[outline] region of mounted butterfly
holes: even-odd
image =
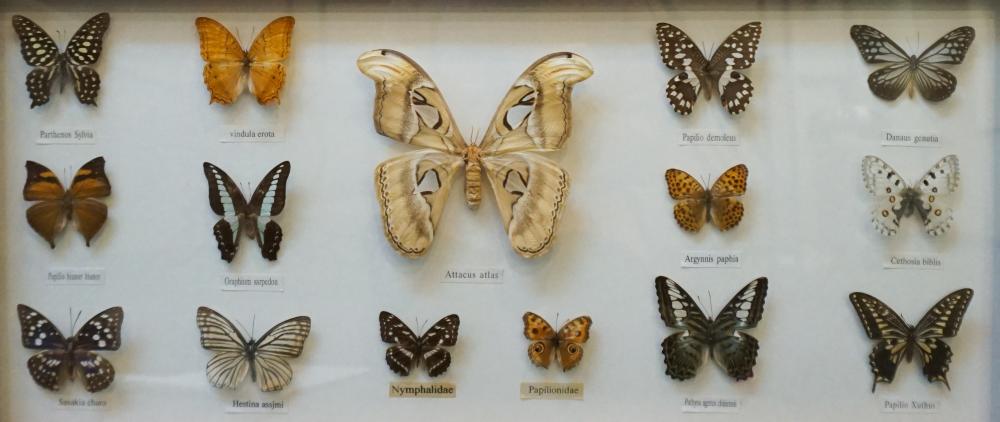
[[[923,366],[923,373],[930,382],[941,381],[950,390],[947,378],[947,374],[953,353],[943,339],[956,336],[973,295],[973,290],[966,288],[950,293],[933,306],[915,326],[908,325],[897,313],[877,298],[864,293],[856,292],[850,294],[850,300],[870,339],[878,340],[869,357],[869,362],[874,378],[872,389],[873,394],[878,382],[891,383],[903,358],[910,362],[914,354],[919,353]]]
[[[76,173],[68,191],[64,189],[54,172],[34,161],[26,161],[27,178],[23,191],[23,196],[26,201],[39,201],[27,209],[26,216],[30,226],[49,243],[51,248],[55,248],[55,236],[63,230],[69,220],[74,220],[78,231],[84,236],[88,248],[92,239],[103,226],[107,218],[107,206],[98,199],[111,195],[111,186],[104,170],[104,157],[97,157],[84,164]]]
[[[274,20],[264,27],[254,40],[249,49],[244,50],[235,36],[220,23],[207,17],[198,17],[195,22],[200,38],[201,55],[205,63],[203,74],[205,83],[211,95],[210,103],[232,104],[243,92],[245,87],[256,97],[259,104],[280,103],[279,95],[285,82],[286,71],[284,63],[290,53],[291,34],[295,21],[292,16],[284,16]]]
[[[280,214],[285,204],[285,186],[290,173],[290,161],[285,161],[272,168],[258,185],[248,204],[239,187],[223,170],[208,162],[203,162],[203,169],[209,186],[209,201],[213,212],[222,217],[212,228],[223,260],[231,263],[237,251],[241,232],[258,242],[263,257],[272,261],[277,260],[277,255],[283,235],[281,227],[271,218]]]
[[[674,281],[664,276],[655,278],[655,284],[661,318],[668,327],[683,330],[666,337],[662,343],[662,350],[666,365],[666,372],[671,378],[683,381],[694,377],[703,360],[705,350],[734,380],[741,381],[752,377],[758,351],[758,340],[744,331],[755,327],[761,319],[768,283],[767,278],[761,277],[750,282],[729,301],[714,320],[701,310],[689,294]]]
[[[531,312],[526,312],[522,318],[524,325],[524,336],[533,342],[528,346],[528,356],[532,363],[539,367],[548,368],[553,352],[557,357],[557,361],[564,372],[576,367],[583,358],[583,344],[588,341],[592,322],[590,316],[581,316],[568,321],[557,333],[543,317]]]
[[[572,86],[592,75],[591,63],[577,54],[564,52],[547,55],[528,67],[506,94],[479,144],[466,144],[437,86],[420,66],[403,54],[392,50],[374,50],[362,54],[358,61],[359,70],[376,82],[374,124],[378,133],[400,142],[425,148],[384,161],[375,168],[376,196],[380,204],[385,236],[394,249],[404,256],[417,257],[426,253],[434,238],[454,176],[464,165],[466,202],[474,210],[481,201],[481,173],[485,173],[494,193],[511,245],[518,254],[527,258],[539,256],[548,251],[565,204],[569,186],[569,174],[553,161],[531,153],[560,150],[570,135]]]
[[[436,377],[447,371],[451,362],[451,354],[441,346],[453,346],[457,343],[459,325],[460,321],[458,315],[452,314],[443,318],[430,327],[426,332],[419,336],[396,316],[386,311],[382,311],[379,316],[380,334],[383,342],[394,344],[386,350],[385,360],[387,364],[392,371],[402,376],[407,376],[413,368],[423,361],[429,376]]]
[[[959,179],[959,168],[957,156],[949,154],[940,160],[911,187],[892,167],[876,156],[865,156],[862,162],[862,174],[865,187],[876,199],[875,207],[872,211],[872,223],[876,230],[886,236],[891,236],[897,233],[901,218],[916,214],[921,218],[926,232],[933,236],[941,235],[951,228],[952,211],[947,202],[948,196],[957,190]]]
[[[249,372],[252,381],[257,383],[262,392],[278,391],[288,386],[292,379],[292,368],[286,359],[300,357],[311,328],[311,319],[307,316],[297,316],[279,323],[255,340],[251,331],[246,337],[227,319],[217,312],[207,307],[202,306],[197,309],[196,320],[200,333],[202,347],[215,353],[206,365],[206,372],[209,382],[217,388],[236,389]]]
[[[64,51],[60,52],[56,42],[38,25],[28,18],[20,15],[14,15],[12,19],[13,27],[20,40],[21,54],[26,63],[35,68],[27,74],[26,82],[27,90],[32,101],[31,108],[45,104],[49,101],[52,84],[58,78],[61,93],[67,81],[72,81],[77,98],[83,104],[96,105],[96,99],[100,86],[100,77],[96,70],[90,67],[98,61],[103,47],[103,38],[110,25],[110,14],[101,13],[94,16],[84,23],[70,39]]]
[[[718,228],[723,231],[729,230],[739,224],[744,214],[744,207],[739,198],[745,194],[748,176],[748,169],[743,163],[727,169],[713,184],[709,191],[691,175],[681,170],[671,168],[664,173],[670,197],[678,201],[674,208],[674,216],[679,226],[685,230],[695,232],[699,231],[706,221],[710,221]]]
[[[714,53],[709,60],[685,32],[673,25],[666,23],[657,24],[656,31],[663,63],[670,69],[683,71],[669,80],[666,92],[667,98],[676,113],[683,115],[690,114],[693,106],[703,89],[708,100],[716,92],[720,95],[721,103],[725,110],[734,115],[743,112],[749,103],[754,88],[747,76],[735,71],[747,69],[754,64],[762,30],[761,22],[751,22],[742,26],[728,36]]]
[[[29,349],[42,350],[29,358],[27,365],[30,374],[38,385],[50,390],[58,391],[62,383],[67,377],[72,382],[79,371],[85,389],[89,392],[97,392],[108,388],[115,379],[115,369],[109,361],[95,351],[114,351],[119,349],[122,343],[121,332],[124,315],[121,307],[108,308],[90,319],[71,337],[67,339],[49,319],[29,306],[18,304],[17,309],[21,330],[22,345]]]
[[[922,96],[929,101],[941,101],[951,96],[957,86],[957,79],[949,72],[943,69],[940,65],[956,65],[962,63],[975,36],[975,31],[972,27],[964,26],[951,31],[931,45],[919,56],[907,54],[899,45],[880,31],[868,25],[853,25],[850,30],[850,34],[865,62],[873,64],[890,63],[870,74],[868,84],[872,93],[885,100],[895,100],[906,90],[912,98],[915,85]]]

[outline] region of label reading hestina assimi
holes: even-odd
[[[288,414],[288,408],[284,400],[256,400],[250,399],[246,400],[232,399],[225,408],[225,413],[279,414]]]

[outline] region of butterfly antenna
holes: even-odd
[[[559,327],[559,312],[557,312],[556,317],[555,326],[558,327]]]
[[[252,339],[255,329],[255,314],[251,314],[251,327],[250,336]]]
[[[705,309],[705,307],[703,301],[702,302],[701,298],[699,294],[697,297],[696,295],[696,300],[698,301],[698,305],[703,309]]]
[[[76,316],[74,319],[72,313],[72,308],[70,308],[71,324],[71,328],[70,332],[75,334],[76,330],[75,327],[79,320],[82,314],[82,310],[77,312]]]
[[[236,322],[245,333],[247,333],[248,336],[253,337],[249,335],[252,333],[251,332],[247,330],[245,326],[238,320]]]
[[[713,314],[715,313],[714,306],[711,294],[711,291],[708,291],[709,302],[709,313]]]

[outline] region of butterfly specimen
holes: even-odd
[[[195,22],[200,38],[201,57],[206,62],[203,73],[204,81],[211,95],[210,104],[216,102],[227,105],[235,101],[247,86],[252,94],[256,96],[258,103],[264,105],[274,102],[280,102],[279,94],[284,84],[286,74],[283,62],[290,53],[291,34],[295,21],[292,16],[284,16],[276,19],[263,28],[254,40],[249,49],[244,51],[234,35],[218,22],[206,17],[198,17]],[[249,75],[249,84],[245,83]]]
[[[73,381],[79,371],[85,389],[90,392],[97,392],[106,389],[114,380],[115,370],[111,363],[94,351],[111,351],[118,350],[121,344],[121,328],[124,316],[122,307],[113,307],[100,312],[89,320],[70,338],[65,338],[52,322],[39,312],[20,303],[17,308],[21,329],[22,344],[25,348],[42,350],[28,359],[27,366],[32,377],[38,385],[50,390],[57,391],[65,378]]]
[[[476,144],[467,144],[453,121],[452,115],[436,85],[421,67],[402,53],[390,50],[375,50],[364,53],[358,60],[358,68],[374,81],[376,89],[374,123],[377,132],[399,142],[427,148],[404,154],[380,163],[375,170],[376,195],[381,207],[384,232],[389,243],[402,255],[412,257],[423,255],[431,245],[455,174],[464,166],[466,203],[475,210],[481,199],[481,171],[485,173],[494,193],[504,225],[514,250],[523,257],[535,257],[548,252],[568,193],[569,174],[553,161],[530,152],[554,151],[561,148],[570,135],[572,86],[592,75],[591,63],[579,55],[564,52],[547,55],[528,67],[506,94],[482,139]]]
[[[930,382],[941,381],[951,390],[946,377],[953,353],[943,339],[956,336],[973,295],[973,289],[964,288],[950,293],[933,306],[915,326],[907,325],[898,314],[878,299],[865,293],[855,292],[850,294],[850,299],[870,339],[878,341],[868,358],[874,378],[871,391],[874,392],[878,382],[892,383],[900,361],[905,357],[907,362],[911,361],[914,353],[919,353],[923,363],[923,373]]]
[[[892,236],[898,231],[900,219],[915,213],[921,217],[926,232],[933,236],[942,234],[951,228],[952,212],[946,203],[947,195],[958,189],[959,169],[957,155],[947,155],[940,160],[913,186],[909,186],[897,172],[880,158],[873,156],[865,156],[862,162],[862,175],[866,189],[876,197],[876,204],[872,212],[872,222],[877,231],[887,236]]]
[[[234,389],[245,379],[248,371],[252,381],[256,382],[263,392],[280,391],[292,381],[292,368],[285,358],[294,358],[300,356],[311,327],[311,319],[307,316],[297,316],[279,323],[266,332],[256,341],[249,332],[249,340],[227,319],[217,312],[207,307],[198,307],[196,319],[201,335],[201,343],[202,347],[215,353],[206,365],[206,373],[209,381],[214,387]]]
[[[710,190],[706,190],[693,176],[681,170],[671,168],[664,173],[670,196],[678,201],[674,207],[674,215],[677,222],[684,230],[698,232],[706,221],[710,221],[723,232],[738,225],[744,215],[744,207],[738,198],[746,193],[748,170],[745,165],[739,164],[728,169],[715,181]]]
[[[454,346],[457,342],[459,325],[460,321],[458,315],[452,314],[441,319],[432,326],[422,335],[418,337],[411,329],[396,316],[386,311],[382,311],[379,316],[380,334],[383,342],[394,344],[386,350],[386,362],[392,371],[406,377],[422,360],[429,375],[435,377],[446,372],[451,362],[451,354],[441,346]]]
[[[661,318],[668,327],[684,330],[666,337],[662,343],[662,350],[667,368],[666,372],[672,379],[685,380],[694,377],[702,362],[705,348],[720,367],[726,370],[727,374],[739,381],[752,377],[759,346],[757,339],[742,331],[755,327],[761,319],[767,288],[767,278],[761,277],[750,282],[737,293],[722,310],[714,320],[704,313],[685,290],[672,280],[660,275],[655,280]]]
[[[969,48],[975,37],[975,30],[968,26],[959,27],[945,35],[930,46],[919,56],[909,55],[896,43],[880,31],[867,25],[852,25],[850,32],[851,36],[866,63],[890,63],[870,74],[868,82],[871,91],[880,98],[887,100],[895,100],[906,89],[912,98],[914,85],[922,96],[929,101],[940,101],[949,97],[955,90],[957,83],[956,77],[941,67],[942,64],[955,65],[962,63]]]
[[[104,170],[104,157],[97,157],[84,164],[76,173],[67,192],[54,173],[43,165],[33,161],[26,161],[27,177],[23,192],[23,196],[26,201],[39,201],[26,210],[27,220],[32,228],[40,235],[48,241],[51,247],[55,247],[55,235],[63,230],[68,220],[74,220],[78,231],[83,235],[88,247],[91,240],[102,227],[107,219],[107,206],[96,198],[108,197],[111,193],[111,186]]]
[[[208,182],[209,192],[209,201],[213,211],[222,218],[214,225],[213,229],[223,261],[231,262],[238,248],[241,230],[252,239],[256,239],[263,257],[269,260],[276,260],[282,237],[281,227],[270,218],[281,213],[285,204],[285,187],[290,171],[290,161],[285,161],[272,168],[258,185],[248,204],[237,184],[221,169],[208,162],[203,163],[203,169]]]
[[[735,116],[745,110],[752,95],[753,87],[750,80],[744,75],[735,71],[749,68],[753,65],[762,31],[761,22],[750,22],[731,33],[708,60],[687,34],[675,26],[667,23],[658,23],[656,29],[662,59],[667,68],[683,71],[669,80],[666,92],[668,100],[676,113],[683,115],[690,114],[693,106],[704,87],[707,99],[711,99],[713,92],[719,92],[723,108]]]
[[[547,321],[537,314],[527,311],[522,318],[524,325],[524,336],[528,339],[533,341],[528,348],[528,356],[532,363],[543,368],[548,368],[553,353],[556,353],[558,362],[564,371],[568,371],[579,364],[583,356],[583,345],[589,338],[589,332],[592,322],[590,316],[581,316],[567,322],[557,333]]]
[[[31,108],[48,103],[53,80],[60,78],[60,93],[66,82],[72,80],[77,98],[83,104],[96,105],[96,99],[100,86],[100,78],[97,72],[89,66],[97,62],[102,51],[103,37],[110,24],[110,15],[102,12],[85,22],[70,39],[64,51],[60,52],[56,43],[41,27],[26,17],[19,15],[13,15],[12,22],[14,29],[20,40],[22,56],[26,63],[35,68],[27,74],[26,82],[27,90],[32,101]]]

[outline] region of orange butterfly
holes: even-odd
[[[678,201],[674,208],[675,219],[682,228],[688,231],[699,231],[708,219],[722,231],[730,229],[739,224],[744,213],[744,207],[737,197],[745,194],[748,175],[748,170],[745,165],[739,164],[728,169],[719,177],[708,191],[691,175],[681,170],[675,169],[668,169],[665,174],[670,196]]]
[[[526,338],[533,341],[528,348],[529,359],[538,367],[548,368],[554,350],[558,361],[564,372],[578,365],[583,356],[583,345],[589,338],[589,332],[592,322],[590,316],[581,316],[569,321],[557,332],[553,329],[551,325],[540,316],[531,312],[526,312],[522,318],[524,325],[524,334]]]
[[[112,190],[104,170],[104,157],[97,157],[83,165],[76,173],[68,191],[64,189],[59,180],[51,170],[34,161],[26,161],[27,179],[23,191],[23,196],[26,201],[40,201],[29,208],[26,212],[27,219],[32,228],[49,242],[51,248],[55,247],[54,238],[66,225],[67,220],[74,219],[78,230],[84,237],[88,247],[91,240],[102,227],[107,218],[107,206],[96,198],[108,197]]]
[[[206,63],[203,74],[205,83],[211,95],[210,103],[232,104],[243,91],[246,81],[246,75],[249,74],[249,91],[255,95],[260,104],[265,105],[273,101],[280,102],[279,95],[285,80],[285,68],[282,62],[289,56],[291,34],[295,21],[292,16],[284,16],[276,19],[263,28],[248,50],[244,50],[230,31],[217,21],[204,17],[197,18],[195,23],[200,37],[201,56]]]

